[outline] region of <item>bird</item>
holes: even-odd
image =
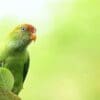
[[[18,95],[23,87],[23,84],[26,78],[26,76],[28,72],[29,68],[30,58],[29,53],[27,49],[28,45],[33,41],[36,41],[36,29],[33,25],[29,24],[25,24],[27,23],[24,24],[16,25],[16,27],[12,29],[12,31],[7,34],[6,34],[5,38],[1,44],[0,47],[0,67],[2,67],[6,68],[10,70],[14,77],[14,85],[12,90],[11,91],[17,95]]]

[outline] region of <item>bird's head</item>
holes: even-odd
[[[29,24],[22,24],[20,25],[19,25],[15,28],[13,30],[10,34],[9,32],[8,39],[11,41],[9,43],[12,48],[15,47],[13,48],[19,49],[17,48],[21,49],[19,48],[25,48],[33,39],[35,42],[36,38],[36,28],[33,26]]]

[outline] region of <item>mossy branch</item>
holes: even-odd
[[[11,92],[4,89],[0,89],[0,100],[21,100],[18,96]]]

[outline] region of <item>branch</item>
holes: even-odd
[[[0,89],[0,100],[21,100],[18,96],[11,92],[3,89]]]

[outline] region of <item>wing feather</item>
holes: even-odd
[[[23,82],[24,82],[29,68],[29,63],[30,61],[29,54],[27,60],[24,65],[23,76]]]

